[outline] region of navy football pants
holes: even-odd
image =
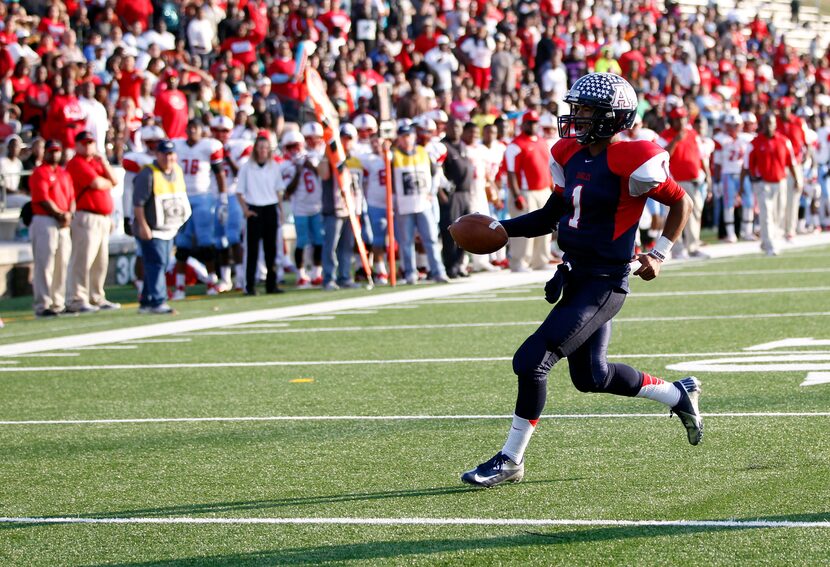
[[[638,370],[626,365],[607,362],[607,349],[611,334],[611,320],[622,308],[626,295],[617,281],[593,277],[577,277],[571,274],[568,278],[561,298],[538,329],[518,349],[513,358],[513,368],[518,377],[518,393],[515,414],[527,420],[539,419],[545,404],[548,374],[556,362],[563,358],[568,358],[571,379],[577,389],[584,392],[602,392],[625,396],[635,396],[641,387],[643,376]]]

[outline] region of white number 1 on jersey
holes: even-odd
[[[573,216],[568,220],[568,225],[573,228],[578,228],[579,221],[581,213],[581,203],[580,205],[581,193],[583,186],[578,184],[573,190],[572,199],[573,204],[574,212]]]

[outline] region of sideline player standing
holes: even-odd
[[[185,298],[185,271],[188,257],[195,256],[204,263],[209,275],[207,295],[215,295],[220,292],[217,288],[218,280],[215,269],[215,245],[214,233],[215,213],[217,201],[210,192],[212,172],[216,179],[218,203],[223,206],[227,206],[227,197],[223,164],[224,152],[222,142],[213,138],[203,138],[202,125],[198,119],[191,119],[187,125],[187,139],[174,141],[179,164],[182,168],[192,215],[180,230],[175,239],[176,251],[176,288],[172,300],[181,300]]]
[[[524,473],[524,452],[545,405],[548,374],[556,362],[567,357],[572,381],[578,390],[652,399],[668,405],[680,418],[687,431],[688,439],[693,446],[700,442],[703,426],[698,407],[700,383],[694,376],[670,383],[620,363],[607,363],[606,354],[611,332],[611,319],[620,311],[628,291],[628,278],[639,220],[648,196],[670,207],[663,232],[652,252],[635,256],[640,265],[633,274],[649,281],[658,276],[661,265],[682,230],[693,205],[681,187],[668,176],[668,154],[651,141],[617,142],[614,135],[632,125],[638,101],[634,89],[621,77],[608,73],[592,73],[577,80],[564,100],[571,105],[571,114],[559,118],[561,139],[552,150],[551,170],[556,188],[543,208],[501,223],[510,237],[534,238],[549,233],[558,226],[559,243],[564,253],[564,260],[545,287],[546,300],[555,305],[541,326],[524,342],[513,357],[513,368],[518,377],[518,393],[513,422],[504,446],[492,459],[464,473],[461,478],[464,483],[485,487],[522,480]]]

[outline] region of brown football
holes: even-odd
[[[463,249],[475,254],[489,254],[498,250],[507,244],[508,236],[503,226],[494,218],[478,213],[472,213],[460,217],[449,226],[449,231],[456,243]]]

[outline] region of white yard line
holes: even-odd
[[[805,274],[826,273],[830,272],[830,268],[805,268],[803,269],[779,269],[757,270],[716,271],[661,271],[660,277],[699,277],[722,276],[726,277],[750,275],[772,275],[795,274],[800,275]]]
[[[389,526],[538,526],[651,527],[700,527],[745,529],[750,528],[830,528],[830,521],[746,520],[630,520],[604,519],[562,519],[482,518],[428,518],[406,517],[392,518],[328,517],[139,517],[105,518],[59,517],[0,517],[0,523],[45,524],[177,524],[200,525],[354,525]]]
[[[355,365],[427,364],[465,363],[478,362],[497,362],[512,361],[512,356],[495,357],[426,358],[411,359],[333,360],[259,361],[255,362],[237,361],[220,361],[204,363],[163,363],[84,365],[60,366],[0,367],[0,373],[23,373],[69,371],[103,371],[120,370],[197,368],[202,369],[276,367],[301,366],[306,367]],[[747,356],[747,351],[731,352],[614,354],[608,355],[609,360],[628,359],[644,359],[667,358],[672,359],[696,357],[725,356]],[[799,355],[816,355],[815,360],[825,360],[830,351],[799,351]],[[780,352],[763,353],[755,351],[751,354],[771,354],[777,357],[781,356]]]
[[[523,274],[483,274],[469,281],[444,285],[425,285],[403,290],[371,293],[361,297],[324,301],[316,303],[277,308],[262,309],[230,314],[168,320],[164,322],[132,327],[0,345],[0,357],[37,352],[46,352],[88,346],[118,343],[131,340],[157,337],[255,322],[284,320],[300,316],[327,314],[358,309],[374,309],[380,306],[391,306],[444,297],[450,297],[502,288],[527,285],[546,281],[551,276],[544,272],[531,272]]]
[[[830,291],[830,286],[815,286],[809,287],[762,288],[752,289],[725,289],[703,290],[692,290],[657,292],[636,292],[629,295],[627,299],[666,297],[681,297],[727,295],[781,294],[790,293],[802,293]],[[463,298],[447,299],[441,299],[429,300],[424,303],[430,305],[480,303],[480,300]],[[529,297],[498,297],[488,301],[492,303],[513,302],[523,302],[536,301],[541,303],[544,299],[540,296],[533,296]]]
[[[72,350],[88,351],[109,350],[134,350],[138,348],[138,346],[134,344],[120,344],[116,345],[102,345],[92,346],[76,347],[72,347]]]
[[[503,273],[499,272],[479,274],[467,281],[454,283],[450,285],[426,285],[393,292],[376,292],[360,297],[278,308],[263,309],[237,313],[199,317],[103,331],[20,342],[0,345],[0,357],[39,352],[53,352],[62,349],[120,343],[126,341],[164,336],[255,322],[283,320],[301,316],[327,314],[357,309],[402,308],[417,308],[411,303],[416,302],[491,291],[506,288],[517,288],[545,282],[552,276],[547,270],[527,273]],[[713,259],[759,254],[757,241],[706,247],[706,251]],[[785,246],[785,254],[792,250],[830,244],[830,232],[814,235],[798,235],[795,243]],[[781,288],[767,291],[746,290],[746,293],[773,293],[825,291],[830,288]],[[636,293],[631,297],[663,297],[673,295],[685,296],[715,294],[710,292],[671,292],[667,294]],[[524,300],[517,298],[498,298],[489,301]],[[538,297],[526,300],[539,301]],[[98,323],[92,321],[88,326]]]
[[[182,343],[191,342],[192,339],[188,338],[180,337],[182,338],[171,338],[149,339],[143,339],[137,340],[125,341],[124,344],[134,344],[138,345],[143,344],[153,344]]]
[[[63,425],[95,425],[179,423],[230,422],[275,422],[298,421],[440,421],[467,420],[503,420],[512,419],[511,415],[397,415],[375,416],[371,415],[309,416],[250,416],[162,418],[84,419],[68,420],[10,420],[0,421],[0,426]],[[830,412],[727,412],[725,413],[701,413],[706,418],[755,418],[766,417],[770,418],[799,417],[807,418],[818,417],[830,417]],[[666,418],[668,413],[657,413],[576,414],[560,414],[542,415],[540,419],[576,420],[589,419],[613,419]]]
[[[541,324],[540,320],[528,321],[461,323],[410,325],[384,325],[298,328],[273,328],[277,327],[285,327],[285,324],[274,324],[266,323],[235,326],[223,331],[205,331],[191,334],[191,336],[222,336],[264,334],[289,334],[379,331],[460,328],[480,328],[526,326],[537,326]],[[830,316],[830,312],[809,312],[807,313],[781,313],[721,315],[647,317],[619,317],[614,319],[614,323],[695,321],[760,319],[773,318],[823,317]]]

